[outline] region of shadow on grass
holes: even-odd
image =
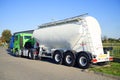
[[[114,62],[120,63],[120,58],[114,58],[113,61]]]

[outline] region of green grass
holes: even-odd
[[[106,73],[104,74],[109,74],[117,76],[120,76],[120,63],[114,62],[110,62],[109,65],[111,66],[103,66],[95,67],[88,69],[96,72]]]
[[[120,58],[120,46],[114,46],[112,51],[111,52],[113,56],[113,57],[118,58]]]
[[[114,50],[110,51],[110,55],[113,56],[114,60],[113,62],[109,62],[109,64],[107,64],[111,66],[97,66],[96,66],[92,68],[88,69],[96,72],[99,72],[112,75],[119,76],[120,76],[120,43],[103,43],[103,46],[106,47],[113,47],[113,49]]]
[[[103,43],[103,46],[120,46],[120,43]]]

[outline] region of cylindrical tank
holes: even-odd
[[[84,40],[90,39],[86,36],[87,34],[87,32],[86,32],[88,29],[90,36],[91,38],[92,36],[91,40],[93,40],[92,44],[94,42],[98,43],[97,42],[99,42],[100,44],[101,47],[101,40],[100,43],[99,41],[94,40],[96,39],[99,40],[100,37],[101,39],[101,31],[98,23],[95,18],[88,16],[84,16],[86,17],[81,17],[81,19],[79,19],[75,21],[75,19],[72,23],[72,21],[68,23],[66,23],[50,26],[44,28],[40,28],[36,30],[33,32],[33,36],[37,41],[40,45],[43,45],[51,49],[54,48],[59,48],[71,50],[72,49],[76,50],[78,48],[74,48],[76,44],[84,41],[82,40]],[[83,24],[82,20],[86,22],[86,24],[87,25],[83,26],[84,22]],[[97,38],[94,38],[96,34]],[[87,38],[85,39],[83,38],[85,37]],[[87,27],[87,30],[86,29],[85,27]]]

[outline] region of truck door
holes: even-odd
[[[14,40],[14,51],[18,50],[19,48],[19,35],[15,35]]]
[[[20,49],[23,48],[23,36],[20,36]]]

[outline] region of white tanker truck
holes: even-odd
[[[33,31],[33,37],[39,44],[39,57],[49,57],[51,58],[56,62],[54,63],[61,64],[63,63],[68,66],[72,66],[76,63],[79,67],[84,69],[88,68],[91,63],[102,63],[107,62],[112,60],[112,56],[111,58],[110,55],[108,51],[104,51],[103,48],[101,38],[101,31],[100,26],[96,19],[90,16],[85,15],[82,15],[70,18],[69,18],[62,20],[53,22],[40,25],[38,29]]]

